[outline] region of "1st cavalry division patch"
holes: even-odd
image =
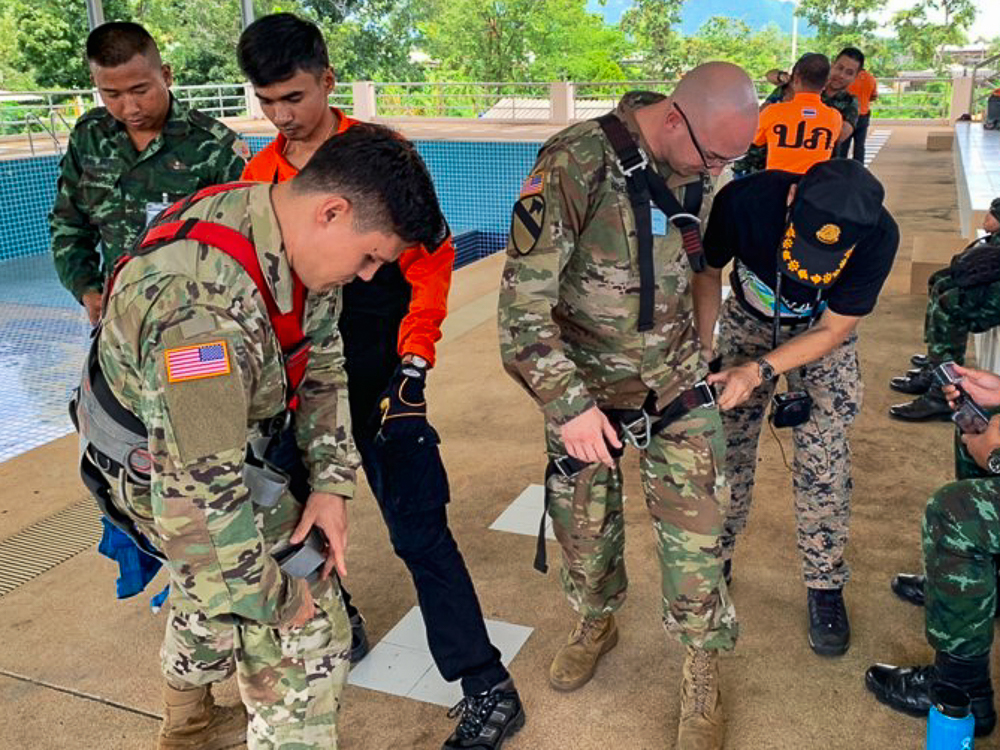
[[[519,199],[514,207],[510,235],[513,246],[520,255],[526,255],[533,249],[542,231],[545,209],[545,201],[542,195],[529,195]]]

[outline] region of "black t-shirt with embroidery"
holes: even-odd
[[[731,277],[733,291],[743,306],[759,318],[772,316],[778,249],[786,227],[787,199],[789,188],[801,179],[801,175],[770,169],[729,183],[716,195],[703,239],[708,265],[721,269],[732,259],[736,259]],[[837,314],[848,316],[865,316],[873,310],[880,291],[891,269],[899,243],[898,227],[884,206],[878,224],[857,246],[837,281],[822,294],[821,310],[827,307]],[[781,318],[808,317],[817,299],[817,289],[785,277],[781,281]]]

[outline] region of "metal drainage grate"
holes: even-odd
[[[88,499],[73,505],[47,518],[35,523],[12,536],[0,541],[0,597],[99,542],[102,532],[100,521],[100,511],[94,501]]]

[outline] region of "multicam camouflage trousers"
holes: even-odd
[[[1000,282],[965,288],[955,286],[950,270],[946,268],[933,273],[928,281],[928,291],[929,297],[925,315],[924,336],[928,355],[933,362],[952,360],[960,364],[964,364],[969,333],[981,333],[1000,324]]]
[[[662,579],[663,622],[684,644],[710,649],[732,649],[738,633],[735,612],[724,585],[719,537],[729,497],[720,463],[725,450],[718,410],[699,407],[657,434],[640,454],[641,481],[648,509],[653,520]],[[616,611],[626,598],[627,579],[624,561],[623,476],[617,461],[613,471],[602,464],[591,464],[571,480],[555,473],[547,482],[550,516],[563,552],[562,582],[569,602],[580,615],[591,618]],[[556,426],[549,422],[546,428],[547,448],[550,456],[566,455]]]
[[[162,670],[168,682],[178,689],[218,682],[236,673],[241,696],[250,716],[247,738],[248,750],[334,750],[338,747],[337,729],[340,695],[349,671],[350,627],[337,582],[313,584],[316,616],[302,627],[285,631],[244,621],[234,622],[227,618],[210,618],[190,604],[177,586],[172,587],[172,603],[161,653]]]
[[[843,555],[848,536],[849,508],[852,485],[848,430],[860,409],[863,393],[856,351],[856,336],[852,334],[842,345],[818,361],[786,374],[790,390],[806,390],[813,401],[810,420],[793,429],[794,455],[793,471],[798,547],[803,556],[803,576],[807,586],[817,588],[840,588],[849,580],[849,569]],[[725,558],[732,557],[737,535],[746,527],[751,507],[759,437],[766,409],[775,389],[775,383],[761,385],[742,406],[722,413],[726,439],[726,474],[731,488],[732,500],[722,540]],[[772,350],[772,327],[748,313],[732,295],[723,305],[717,348],[724,368],[755,360]],[[802,331],[805,326],[780,330],[779,345]]]
[[[989,652],[993,638],[997,592],[996,555],[1000,554],[1000,477],[990,474],[976,465],[960,442],[956,440],[956,462],[957,480],[943,486],[932,495],[926,507],[922,531],[922,541],[926,579],[925,594],[926,598],[925,621],[927,640],[937,650],[964,657],[978,656]]]

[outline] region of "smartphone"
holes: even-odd
[[[933,369],[933,375],[940,385],[956,385],[961,394],[955,402],[955,408],[951,416],[952,420],[963,433],[979,434],[985,431],[989,423],[989,416],[983,408],[961,390],[961,376],[956,372],[954,361],[945,361]]]

